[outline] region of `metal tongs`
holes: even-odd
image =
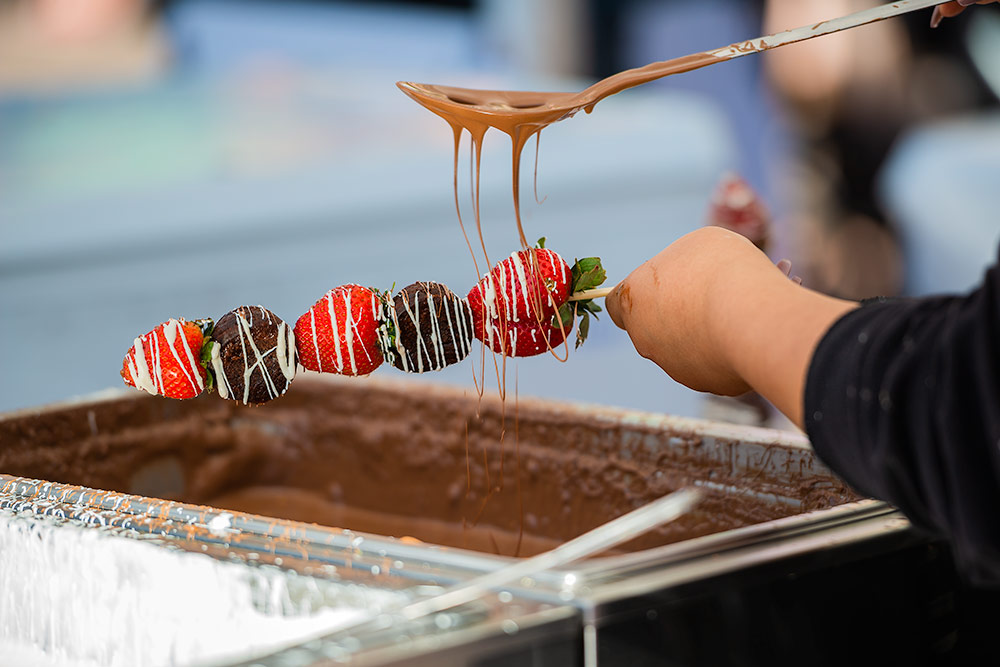
[[[599,526],[553,549],[479,576],[432,596],[412,602],[368,612],[346,625],[340,625],[328,632],[313,637],[322,641],[339,642],[357,636],[362,632],[384,630],[396,623],[407,623],[472,602],[499,588],[554,568],[558,568],[600,553],[641,535],[657,527],[675,520],[693,509],[703,497],[703,492],[697,488],[689,487],[670,494]],[[247,664],[272,664],[261,656]],[[297,645],[310,640],[299,638]]]

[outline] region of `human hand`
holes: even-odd
[[[931,19],[931,27],[936,28],[944,18],[948,18],[956,16],[962,12],[965,8],[974,4],[978,4],[982,5],[1000,2],[1000,0],[954,0],[954,1],[935,6]]]
[[[827,297],[800,287],[741,235],[716,227],[705,227],[682,237],[632,272],[606,297],[606,308],[612,320],[627,332],[639,354],[653,361],[677,381],[693,389],[726,395],[737,395],[755,388],[794,421],[801,420],[801,398],[811,353],[828,326],[856,304]]]
[[[722,354],[712,321],[712,295],[719,291],[720,268],[736,265],[754,267],[771,262],[744,237],[719,227],[705,227],[683,237],[637,268],[606,297],[606,308],[612,320],[628,333],[638,353],[654,362],[677,381],[693,389],[726,395],[736,395],[748,391],[749,387]]]

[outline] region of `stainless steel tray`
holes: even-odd
[[[563,570],[546,572],[459,613],[445,628],[432,626],[363,637],[334,635],[253,664],[291,665],[347,656],[364,664],[387,664],[420,656],[462,664],[535,646],[574,661],[595,662],[602,629],[624,613],[649,606],[647,596],[700,587],[710,591],[713,581],[754,572],[788,572],[789,563],[814,567],[904,548],[917,541],[904,518],[880,502],[858,498],[815,459],[804,438],[795,434],[596,407],[520,399],[516,409],[454,389],[406,382],[301,378],[292,393],[268,408],[247,411],[217,401],[169,402],[124,391],[0,417],[0,472],[0,503],[0,510],[51,518],[132,537],[145,536],[162,545],[262,567],[422,595],[512,562],[513,557],[407,540],[183,502],[84,488],[84,483],[132,491],[138,485],[180,495],[206,494],[170,456],[220,447],[219,432],[235,433],[233,450],[248,449],[251,457],[220,454],[223,463],[240,463],[246,477],[277,479],[266,462],[296,460],[305,467],[279,483],[292,486],[315,466],[320,476],[353,457],[364,470],[364,455],[357,447],[390,448],[403,437],[436,443],[434,466],[422,460],[419,445],[390,452],[395,465],[438,472],[420,479],[403,514],[435,509],[455,518],[483,503],[486,493],[453,500],[456,481],[475,489],[495,463],[474,464],[481,445],[489,462],[500,456],[499,425],[515,425],[521,464],[532,471],[504,468],[516,460],[511,446],[499,468],[512,479],[521,474],[525,518],[535,503],[560,508],[548,518],[537,512],[531,527],[556,543],[685,483],[698,485],[710,493],[709,510],[729,511],[727,503],[751,503],[752,515],[739,527],[710,531],[682,541],[666,530],[620,551]],[[514,536],[518,515],[489,504],[513,503],[515,485],[508,481],[503,490],[494,492],[478,519]],[[350,502],[357,484],[379,484],[378,470],[368,480],[344,479],[334,493]],[[187,428],[207,422],[215,441],[189,443]],[[175,434],[138,452],[148,425]],[[260,443],[304,438],[314,442],[292,452]],[[559,475],[550,486],[536,481],[583,460],[600,462]],[[108,459],[128,460],[116,483]],[[568,492],[569,516],[550,494]],[[619,494],[613,508],[602,504],[603,497]],[[348,439],[353,450],[334,445]],[[264,468],[249,470],[247,459]],[[463,457],[470,442],[474,456]],[[194,466],[214,465],[196,458]]]

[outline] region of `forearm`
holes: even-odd
[[[812,354],[822,336],[843,314],[856,307],[857,303],[827,297],[792,282],[766,259],[748,257],[747,261],[729,265],[720,271],[708,294],[709,327],[716,346],[728,365],[751,387],[769,400],[798,426],[803,426],[802,410],[805,382]]]
[[[829,326],[857,304],[825,297],[795,284],[760,251],[740,235],[718,228],[706,227],[682,237],[631,273],[608,297],[605,304],[612,319],[629,334],[638,352],[653,361],[680,383],[700,391],[732,395],[754,389],[765,396],[796,423],[802,425],[802,399],[807,369],[815,346]]]

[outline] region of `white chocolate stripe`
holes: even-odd
[[[357,368],[354,350],[354,331],[357,325],[354,319],[351,305],[352,287],[346,289],[346,295],[344,299],[345,305],[345,315],[346,319],[345,326],[345,341],[348,351],[351,367],[351,375],[357,375]]]
[[[397,311],[395,307],[391,307],[390,311],[394,326],[395,334],[394,346],[397,352],[400,356],[400,360],[404,371],[408,372],[410,371],[408,358],[406,352],[401,343],[400,329],[399,324]]]
[[[250,314],[250,321],[244,318],[241,311],[236,312],[236,318],[239,325],[240,339],[245,367],[243,380],[244,384],[243,403],[249,404],[250,379],[255,369],[259,367],[261,373],[270,398],[275,398],[280,395],[266,367],[264,358],[265,354],[273,352],[273,347],[267,353],[261,354],[253,339],[251,330],[252,314],[252,306],[246,309]],[[256,359],[255,363],[251,366],[248,362],[244,340],[249,344],[253,351]]]
[[[282,321],[278,328],[276,356],[277,357],[279,366],[284,376],[289,382],[294,378],[296,370],[295,361],[295,340],[294,333],[286,322]]]
[[[155,384],[149,373],[148,365],[143,344],[141,337],[137,337],[134,341],[132,356],[129,361],[129,369],[132,376],[133,380],[137,387],[151,394],[157,394]]]
[[[423,360],[425,356],[430,360],[430,355],[428,351],[421,332],[419,313],[419,308],[415,309],[411,307],[409,300],[404,299],[404,308],[414,325],[416,334],[415,338],[416,348],[414,351],[417,359],[417,372],[420,373],[424,372],[423,364]],[[421,348],[423,348],[423,354],[421,354]]]
[[[428,290],[425,295],[431,327],[431,343],[436,354],[439,369],[445,366],[443,342],[440,333],[440,324],[435,314],[433,295]],[[434,369],[434,364],[431,358],[430,352],[428,352],[428,365],[430,369]]]
[[[456,302],[456,312],[459,320],[461,337],[463,341],[463,351],[462,356],[463,358],[471,352],[471,347],[474,334],[471,327],[473,314],[470,306],[466,298],[462,298]]]
[[[526,308],[530,308],[530,302],[527,283],[526,270],[520,253],[516,252],[511,255],[512,263],[512,282],[514,279],[514,273],[516,270],[516,280],[520,282],[521,291],[524,297],[525,304]],[[517,310],[516,308],[517,300],[512,293],[511,298],[514,302],[514,310],[515,314],[514,321],[517,321]],[[525,315],[529,314],[526,310]]]
[[[211,359],[217,382],[219,396],[224,399],[228,398],[232,393],[232,388],[226,375],[220,357],[221,345],[213,340],[211,352]]]
[[[153,364],[153,373],[154,387],[157,380],[159,382],[159,387],[156,393],[162,395],[164,390],[164,385],[161,358],[159,339],[154,333],[151,337],[152,342]]]
[[[334,356],[334,366],[337,373],[342,373],[344,366],[342,356],[339,328],[334,308],[334,290],[331,290],[326,294],[328,315],[335,347]]]
[[[323,372],[322,361],[320,353],[318,336],[316,326],[315,307],[310,309],[311,328],[313,343],[317,364],[317,372]]]
[[[368,347],[364,342],[364,338],[359,336],[359,341],[361,344],[361,348],[365,355],[369,366],[373,363],[371,352]],[[371,294],[372,312],[373,321],[376,327],[379,320],[376,312],[377,306],[377,300],[374,294]]]
[[[188,343],[181,324],[177,319],[171,319],[164,325],[164,334],[172,354],[184,373],[195,394],[199,393],[204,389],[204,385],[201,376],[197,371],[197,363]],[[177,351],[175,343],[179,333],[189,365],[185,365]],[[194,379],[188,369],[194,370]]]
[[[459,344],[460,342],[456,336],[451,315],[451,309],[447,299],[446,300],[443,309],[445,313],[449,332],[450,334],[450,338],[453,344],[457,358],[461,359],[465,355],[462,355]],[[443,364],[442,367],[443,367],[448,364]]]

